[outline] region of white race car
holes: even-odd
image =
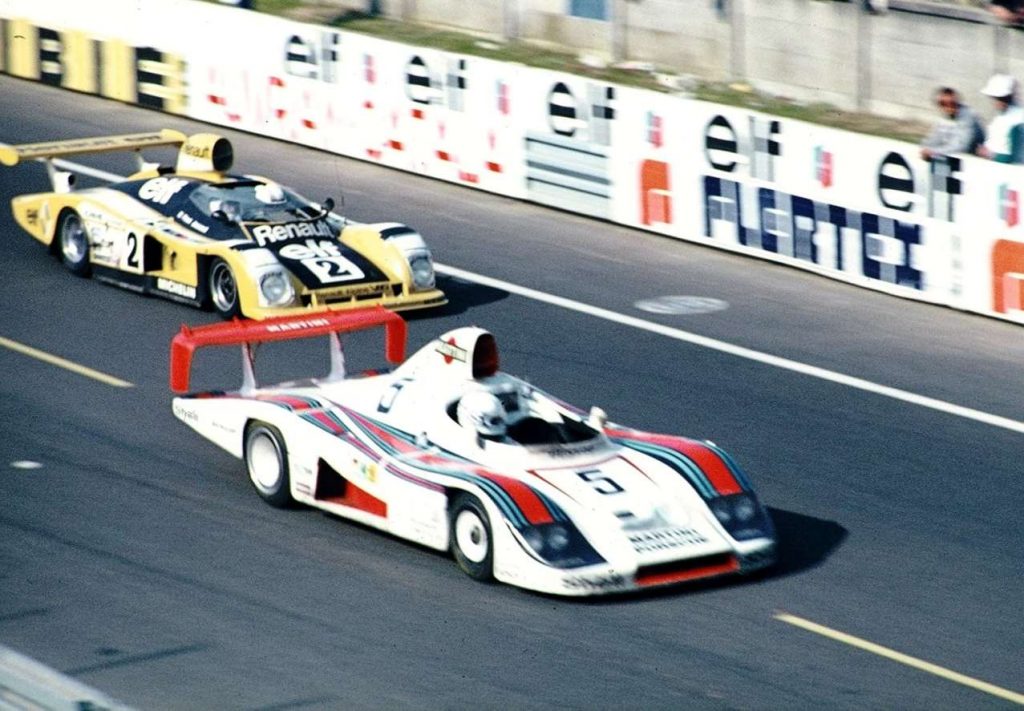
[[[493,335],[478,327],[457,328],[435,339],[404,361],[406,326],[402,318],[379,307],[357,311],[185,327],[172,342],[171,387],[177,393],[187,393],[194,349],[214,345],[242,345],[244,382],[238,391],[194,393],[173,398],[174,415],[243,461],[258,494],[272,506],[309,505],[438,550],[450,550],[460,567],[474,579],[497,580],[532,590],[559,595],[590,595],[625,591],[763,569],[774,561],[776,545],[771,521],[735,462],[714,444],[613,426],[598,408],[584,413],[499,370],[498,351]],[[265,387],[256,385],[253,364],[255,343],[318,335],[331,337],[331,372],[324,378]],[[339,333],[384,326],[386,358],[395,368],[383,373],[347,375]]]

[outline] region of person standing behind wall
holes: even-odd
[[[978,155],[998,162],[1018,164],[1024,163],[1024,111],[1018,106],[1016,97],[1017,83],[1013,77],[1003,74],[994,74],[982,89],[982,93],[992,98],[997,112],[988,127],[988,137],[984,145],[978,149]]]
[[[933,127],[930,133],[921,143],[921,157],[925,160],[931,160],[936,157],[957,153],[974,154],[984,141],[985,133],[977,114],[968,106],[962,103],[957,91],[948,87],[941,87],[936,92],[936,103],[943,117]]]

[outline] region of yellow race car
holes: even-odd
[[[30,158],[45,162],[54,191],[14,197],[12,207],[17,223],[59,257],[70,272],[201,307],[210,306],[225,318],[240,316],[261,319],[272,316],[348,308],[379,304],[398,311],[446,304],[445,295],[436,288],[431,254],[421,235],[409,227],[395,223],[357,224],[333,212],[333,200],[317,204],[264,177],[230,174],[234,151],[228,139],[212,133],[191,135],[168,129],[156,132],[0,147],[0,163],[11,166]],[[139,172],[102,187],[74,190],[76,168],[61,157],[112,151],[136,151]],[[160,146],[178,146],[177,162],[173,167],[144,162],[141,150]]]

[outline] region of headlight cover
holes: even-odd
[[[576,528],[570,522],[555,522],[551,523],[523,527],[519,532],[531,551],[549,565],[563,569],[577,568],[601,563],[605,560],[599,555]]]
[[[774,531],[771,521],[766,512],[757,499],[751,492],[722,496],[708,502],[708,506],[719,522],[735,540],[747,540],[764,537],[770,537],[774,535]]]
[[[420,290],[432,289],[435,285],[435,275],[434,268],[431,256],[429,252],[419,252],[408,255],[409,266],[412,275],[413,285],[415,289]]]
[[[259,280],[260,294],[268,306],[281,306],[291,303],[294,299],[294,291],[290,280],[286,274],[280,271],[271,271],[261,276]]]

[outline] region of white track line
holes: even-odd
[[[527,298],[716,351],[901,401],[992,426],[1024,434],[1024,422],[872,382],[867,380],[740,346],[716,339],[656,323],[552,294],[438,263],[435,267],[437,272]],[[124,180],[124,177],[64,160],[53,161],[60,167],[110,181]]]
[[[736,345],[726,342],[569,299],[441,264],[435,264],[436,269],[439,273],[487,286],[531,299],[677,340],[768,365],[839,384],[1019,433],[1024,433],[1024,422],[1019,421],[917,394],[826,369]]]
[[[849,645],[925,672],[997,697],[1024,706],[1024,694],[1019,693],[954,671],[944,667],[919,659],[892,649],[788,613],[780,612],[774,615],[776,619],[845,644]]]

